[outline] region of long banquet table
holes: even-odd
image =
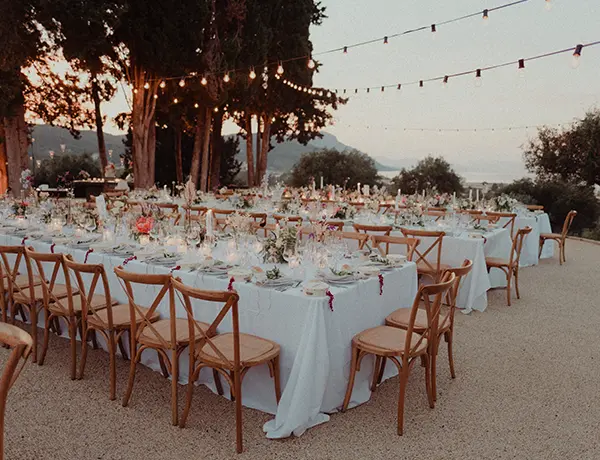
[[[362,281],[344,288],[330,287],[335,298],[332,312],[329,308],[327,298],[308,297],[298,288],[283,292],[262,288],[250,283],[233,283],[240,296],[239,310],[240,330],[275,341],[281,346],[280,369],[283,392],[279,405],[276,404],[273,383],[266,365],[253,369],[243,378],[243,405],[276,415],[263,426],[268,438],[278,438],[302,434],[306,429],[329,420],[328,413],[335,412],[342,404],[349,374],[352,336],[364,329],[382,324],[385,317],[395,309],[410,307],[417,292],[416,265],[407,262],[403,267],[384,273],[384,286],[382,295],[377,277]],[[127,303],[127,298],[113,272],[113,268],[123,263],[123,257],[94,252],[87,254],[89,263],[104,263],[108,275],[111,295],[120,302]],[[178,270],[173,273],[188,284],[206,289],[225,290],[229,280],[194,272]],[[372,360],[366,358],[356,379],[350,405],[364,404],[370,397],[369,381],[373,366]],[[133,261],[127,264],[127,270],[144,273],[169,273],[169,267]],[[211,321],[217,313],[217,305],[210,308],[194,304],[195,313],[200,320]],[[84,262],[87,250],[58,245],[53,250],[71,254],[76,261]],[[142,363],[159,372],[160,368],[156,353],[149,350],[143,353]],[[156,293],[153,287],[134,292],[141,305],[152,302]],[[182,385],[188,381],[188,355],[185,351],[181,356],[179,381]],[[0,243],[7,245],[22,245],[22,237],[0,234]],[[26,242],[38,251],[49,252],[51,244],[30,239]],[[201,371],[200,381],[215,391],[211,371]],[[168,305],[163,302],[158,308],[162,317],[168,316]],[[231,326],[225,319],[218,330],[225,333],[231,330]],[[394,366],[387,366],[385,379],[396,374]],[[178,317],[186,317],[183,308],[179,304],[177,312]],[[195,410],[200,410],[201,402],[194,400]]]

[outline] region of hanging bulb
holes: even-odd
[[[278,75],[282,75],[284,73],[284,69],[281,62],[280,62],[277,68],[277,73]]]
[[[179,83],[180,88],[181,87],[184,87],[185,85],[185,80],[183,79],[181,79]]]
[[[343,49],[343,53],[345,54],[349,53],[348,52],[347,46],[344,46]]]
[[[397,85],[397,90],[401,90],[402,85],[400,84]]]
[[[217,107],[215,107],[214,110],[214,112],[219,112],[219,108]]]
[[[484,9],[483,11],[483,15],[484,25],[486,25],[487,26],[489,22],[489,13],[488,9]]]
[[[153,97],[155,98],[153,99],[158,99],[158,95],[156,94],[155,93]]]
[[[254,68],[252,67],[249,74],[249,78],[252,80],[254,80],[256,78],[256,74]]]
[[[177,104],[179,102],[177,98],[174,98],[173,101],[174,104]]]
[[[226,84],[227,83],[231,80],[230,79],[229,73],[226,73],[223,78],[223,80]]]
[[[383,44],[388,44],[388,36],[385,36],[383,42]]]
[[[444,76],[443,81],[443,87],[446,88],[449,80],[449,76],[445,75],[447,76]]]
[[[160,88],[163,89],[167,86],[166,85],[165,81],[161,81],[161,83],[159,85]]]
[[[552,5],[551,0],[546,0],[545,3],[545,8],[548,12],[549,11],[552,9]]]
[[[575,69],[579,67],[580,63],[581,53],[582,53],[583,45],[579,43],[576,47],[574,52],[571,66]]]
[[[143,87],[145,88],[143,89],[147,89],[145,90],[149,89],[150,86],[148,82],[146,82]]]
[[[482,85],[481,70],[479,69],[476,70],[475,85],[477,87],[481,87]]]
[[[520,77],[523,78],[525,77],[525,63],[524,59],[519,59],[518,64],[518,72]]]
[[[433,24],[431,25],[432,39],[435,40],[437,33],[436,24]]]
[[[138,90],[137,89],[133,89],[133,93],[136,94],[138,93]]]
[[[201,84],[204,86],[208,85],[207,84],[207,79],[203,76],[201,80]]]
[[[425,81],[421,80],[419,82],[419,89],[422,94],[424,91],[424,82]]]
[[[311,57],[308,61],[307,65],[310,70],[311,68],[311,70],[315,68],[315,63],[313,59]]]

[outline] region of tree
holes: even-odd
[[[324,184],[343,185],[353,189],[358,183],[374,185],[380,185],[380,178],[373,159],[367,155],[356,150],[348,150],[341,152],[334,149],[325,149],[303,154],[298,163],[294,165],[290,175],[290,185],[298,187],[309,185],[311,177],[319,182],[322,175]]]
[[[594,110],[587,113],[583,119],[578,121],[571,128],[560,130],[547,127],[540,128],[535,139],[529,140],[524,149],[524,157],[527,168],[541,178],[548,179],[558,178],[564,181],[583,183],[590,185],[600,185],[600,110]]]
[[[43,184],[47,184],[52,187],[59,185],[59,177],[69,173],[71,180],[77,179],[82,171],[86,171],[91,177],[97,177],[100,173],[97,163],[93,160],[89,154],[77,155],[67,153],[56,157],[52,159],[47,159],[43,160],[41,166],[36,172],[34,180],[37,185]]]
[[[229,137],[223,142],[220,160],[220,170],[219,185],[231,185],[234,181],[235,177],[239,174],[241,167],[241,162],[236,159],[236,157],[239,151],[239,137]]]
[[[402,190],[402,193],[409,194],[417,193],[422,190],[436,190],[440,193],[462,193],[463,187],[461,178],[452,168],[448,162],[441,157],[429,156],[422,160],[413,168],[409,170],[405,168],[392,180],[395,187]]]

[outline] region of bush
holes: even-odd
[[[429,156],[419,162],[416,166],[410,170],[403,168],[398,175],[393,179],[394,193],[399,189],[406,194],[420,193],[422,190],[431,191],[435,190],[440,193],[451,193],[455,192],[459,194],[463,192],[463,187],[461,177],[454,171],[449,163],[441,157]]]
[[[64,176],[68,171],[72,180],[80,178],[80,171],[86,171],[92,177],[101,177],[100,167],[97,162],[88,154],[77,155],[73,154],[61,154],[52,159],[46,159],[42,161],[41,165],[36,171],[34,178],[36,187],[42,184],[47,184],[51,187],[57,187],[59,176]]]
[[[560,232],[566,216],[570,210],[575,210],[579,213],[574,220],[570,232],[579,235],[586,234],[591,235],[598,232],[598,221],[600,214],[600,202],[594,193],[594,189],[590,186],[557,180],[552,181],[521,179],[497,190],[498,194],[506,193],[526,204],[534,204],[543,205],[545,210],[549,215],[553,231]]]

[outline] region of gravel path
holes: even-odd
[[[101,351],[90,352],[84,381],[71,381],[68,376],[69,354],[66,340],[53,337],[44,367],[29,364],[10,395],[6,410],[5,435],[6,458],[19,460],[106,459],[148,460],[249,458],[264,459],[414,459],[600,459],[600,442],[597,434],[600,427],[600,359],[598,333],[600,322],[600,303],[597,291],[600,280],[600,246],[570,240],[567,249],[568,264],[560,267],[557,259],[543,261],[540,266],[522,270],[521,299],[506,307],[504,290],[490,291],[488,311],[469,315],[457,314],[455,353],[457,380],[450,380],[444,348],[438,360],[438,400],[435,410],[428,409],[421,368],[415,367],[407,393],[404,437],[396,436],[397,378],[386,381],[367,403],[346,413],[333,415],[329,423],[312,429],[299,438],[276,441],[266,440],[261,426],[272,416],[244,408],[244,455],[235,455],[233,404],[202,387],[197,390],[186,430],[170,426],[170,387],[168,381],[147,368],[139,367],[130,408],[108,400],[107,355]],[[127,376],[127,362],[118,360],[118,400],[122,394]],[[4,360],[7,352],[0,348],[0,355]],[[185,394],[181,387],[180,403]]]

